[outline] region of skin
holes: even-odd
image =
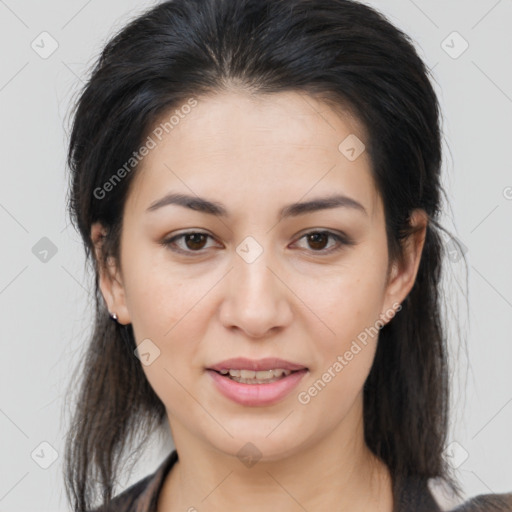
[[[411,222],[422,228],[406,242],[403,265],[388,261],[383,204],[372,179],[370,158],[366,151],[352,162],[339,151],[338,146],[351,133],[364,142],[367,135],[356,119],[302,93],[290,92],[258,97],[234,90],[198,99],[198,105],[143,159],[125,205],[120,260],[101,272],[100,286],[109,310],[116,313],[121,324],[132,323],[137,344],[148,337],[161,353],[144,371],[151,385],[165,405],[179,460],[165,480],[157,511],[279,510],[284,512],[330,510],[392,512],[393,500],[388,468],[370,452],[364,442],[362,388],[374,360],[377,335],[306,405],[299,402],[297,393],[308,390],[351,346],[358,334],[371,326],[404,300],[415,282],[425,235],[426,217],[421,209],[414,212]],[[276,404],[265,406],[244,406],[231,401],[218,392],[204,368],[237,355],[255,359],[274,356],[302,364],[309,369],[297,388]],[[341,193],[363,204],[366,214],[348,206],[320,210],[278,221],[278,211],[286,204]],[[144,210],[170,191],[201,196],[224,204],[231,216],[223,218],[171,204],[149,213]],[[235,251],[247,235],[253,237],[264,251],[250,264]],[[160,244],[173,235],[198,230],[211,236],[187,243],[184,237],[174,243],[188,254],[180,254]],[[257,447],[262,457],[251,468],[242,463],[236,453],[249,441]],[[341,245],[333,238],[309,239],[303,235],[316,230],[346,233],[354,245]],[[98,249],[102,226],[96,223],[90,233]]]

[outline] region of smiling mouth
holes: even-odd
[[[303,370],[296,370],[276,369],[256,371],[241,369],[243,370],[232,369],[228,370],[224,369],[219,371],[213,370],[217,373],[239,383],[248,384],[265,384],[275,382],[287,377],[293,373],[304,371],[306,371],[305,367]]]

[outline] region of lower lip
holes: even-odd
[[[274,404],[282,399],[296,387],[308,370],[304,369],[299,371],[293,372],[289,375],[273,382],[258,384],[251,384],[239,383],[212,370],[207,370],[207,373],[211,376],[220,392],[228,398],[242,405],[249,406],[261,406]]]

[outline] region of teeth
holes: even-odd
[[[241,369],[243,370],[233,369],[227,370],[219,370],[221,374],[225,375],[229,374],[231,378],[232,377],[248,380],[247,379],[251,380],[266,381],[274,379],[276,380],[283,376],[287,376],[291,374],[291,370],[279,369],[273,369],[260,371],[256,371]]]

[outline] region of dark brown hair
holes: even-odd
[[[135,436],[147,437],[165,422],[165,408],[149,384],[134,353],[135,342],[131,325],[123,326],[110,321],[98,284],[99,265],[105,265],[108,257],[118,258],[123,209],[137,166],[102,197],[96,192],[126,163],[161,116],[194,98],[239,86],[257,95],[297,90],[354,112],[366,129],[373,176],[384,206],[390,260],[400,260],[403,240],[411,233],[410,213],[419,207],[428,214],[429,222],[416,282],[402,305],[402,311],[381,329],[375,360],[364,387],[364,423],[366,443],[387,465],[395,482],[411,476],[426,479],[439,476],[456,489],[442,454],[447,437],[449,402],[446,332],[442,319],[440,285],[444,249],[438,218],[441,212],[441,140],[439,105],[426,68],[409,38],[372,8],[352,0],[175,0],[159,4],[126,25],[106,44],[75,106],[68,155],[70,173],[69,210],[72,221],[83,239],[87,261],[91,261],[95,280],[96,317],[87,352],[81,364],[80,388],[66,446],[66,489],[75,512],[90,510],[99,490],[101,503],[111,500],[121,460]],[[98,220],[106,227],[101,261],[96,260],[90,233],[92,224]]]

